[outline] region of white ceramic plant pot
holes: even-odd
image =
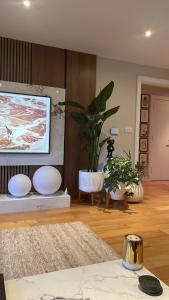
[[[133,203],[131,202],[135,203],[140,202],[143,200],[144,195],[144,191],[143,186],[141,180],[138,185],[134,184],[131,185],[131,190],[130,188],[129,193],[132,192],[133,194],[133,196],[128,196],[128,202]]]
[[[124,195],[126,191],[125,185],[123,184],[119,184],[119,189],[116,190],[116,192],[110,192],[111,199],[114,200],[122,200],[124,199]]]
[[[102,191],[103,187],[103,179],[104,181],[103,173],[101,171],[95,172],[89,172],[86,170],[80,170],[79,173],[79,190],[80,190],[84,192],[97,192]]]

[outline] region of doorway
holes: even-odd
[[[169,98],[162,96],[152,96],[151,99],[150,117],[149,148],[149,180],[169,180]]]
[[[135,152],[135,164],[140,158],[144,158],[148,157],[147,164],[148,166],[146,172],[146,180],[169,180],[169,80],[158,79],[154,78],[142,77],[138,77],[137,96],[136,119]],[[141,110],[143,109],[142,106],[141,95],[143,94],[150,95],[150,102],[149,115],[148,117],[149,121],[149,125],[145,124],[141,124],[140,119]],[[148,150],[145,150],[149,153],[145,153],[143,148],[147,138],[142,138],[141,151],[143,150],[142,154],[139,153],[140,149],[140,123],[142,127],[142,132],[144,132],[147,127],[148,129]]]

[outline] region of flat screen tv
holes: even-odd
[[[21,153],[42,153],[46,154],[50,152],[50,116],[51,98],[47,96],[37,96],[24,94],[4,92],[0,92],[0,153],[14,153],[12,154]]]

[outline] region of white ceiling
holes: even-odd
[[[105,57],[147,65],[169,68],[169,0],[31,0],[31,7],[26,9],[23,5],[23,0],[0,0],[0,35],[4,36],[33,42],[95,54]],[[153,33],[152,37],[147,40],[144,36],[144,30],[151,29]]]

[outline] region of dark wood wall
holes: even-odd
[[[67,51],[66,68],[67,66],[66,79],[66,99],[73,99],[86,106],[95,95],[96,73],[96,57],[91,55],[69,51]],[[82,140],[81,134],[80,130],[75,122],[71,118],[67,112],[66,117],[65,140],[65,159],[64,170],[65,182],[67,186],[70,193],[75,197],[77,197],[78,175],[78,170],[81,169],[87,168],[87,160],[85,155],[80,148]]]
[[[96,75],[96,56],[63,49],[24,42],[1,37],[0,40],[0,80],[4,80],[24,83],[37,84],[55,87],[66,88],[66,99],[79,101],[82,104],[87,105],[91,99],[95,95]],[[57,166],[61,172],[64,183],[64,187],[67,187],[70,194],[74,199],[77,195],[78,177],[78,169],[87,167],[87,160],[83,153],[80,152],[80,147],[81,135],[79,129],[71,119],[67,111],[66,112],[65,137],[65,155],[64,166]],[[18,172],[16,166],[3,167],[1,171],[0,188],[1,193],[6,190],[7,180],[14,174]],[[27,168],[20,166],[21,173],[27,173],[31,174],[40,166],[31,166],[31,161],[29,168]],[[3,179],[3,189],[1,189],[1,183]],[[2,174],[8,174],[2,179]]]
[[[32,84],[43,85],[62,88],[65,88],[65,50],[52,47],[45,46],[34,44],[32,44]]]

